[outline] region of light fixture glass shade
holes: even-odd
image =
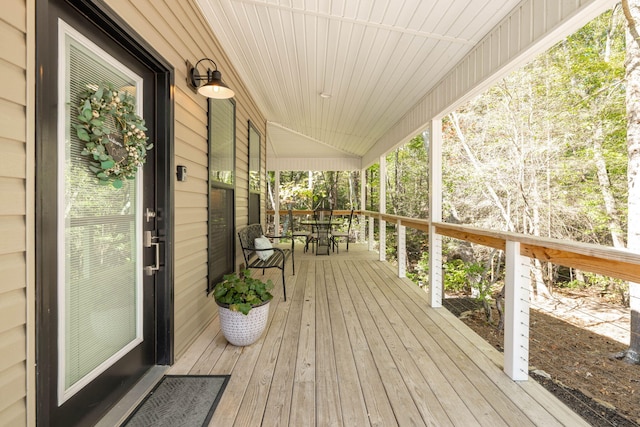
[[[235,95],[233,91],[220,81],[221,82],[210,82],[203,85],[198,88],[198,93],[202,95],[210,98],[219,99],[226,99],[231,98]]]
[[[203,58],[197,62],[195,66],[192,66],[187,60],[188,76],[187,83],[200,94],[207,97],[217,99],[226,99],[234,97],[235,93],[222,81],[221,72],[217,70],[217,66],[214,61],[208,58]],[[197,66],[203,61],[208,61],[214,65],[215,69],[207,69],[206,75],[200,75],[197,71]],[[207,82],[202,85],[200,87],[200,82]]]

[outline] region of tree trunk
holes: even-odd
[[[628,227],[627,244],[629,249],[635,252],[640,252],[640,109],[640,38],[637,24],[640,20],[640,0],[623,0],[622,5],[625,16],[627,20],[625,73],[627,82],[626,105],[628,120],[627,129],[628,163]],[[631,310],[630,333],[630,345],[624,355],[625,360],[630,363],[640,363],[640,283],[629,283],[630,305]]]
[[[603,153],[602,143],[603,137],[602,123],[599,121],[595,124],[596,128],[592,136],[592,144],[594,159],[596,167],[600,192],[602,195],[608,220],[608,226],[614,248],[625,248],[624,239],[622,235],[622,229],[621,222],[615,204],[615,199],[611,189],[611,185]]]
[[[497,193],[489,181],[483,178],[483,183],[492,201],[499,210],[508,231],[515,231],[515,226],[507,210],[501,201]],[[455,112],[451,112],[449,116],[459,139],[474,169],[481,172],[480,164],[478,160],[467,143],[466,138],[460,127],[458,116]]]

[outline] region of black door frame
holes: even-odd
[[[71,6],[83,18],[102,28],[116,43],[136,57],[154,73],[155,85],[150,89],[155,91],[156,98],[154,140],[156,179],[157,232],[161,243],[161,268],[156,274],[155,322],[156,340],[155,361],[156,365],[171,365],[174,360],[173,282],[174,278],[174,166],[174,68],[123,20],[101,0],[36,0],[36,171],[41,172],[36,175],[35,237],[36,257],[36,358],[37,362],[36,395],[38,425],[49,425],[49,411],[57,384],[57,368],[46,363],[51,350],[57,352],[56,342],[57,330],[56,313],[50,313],[50,307],[55,306],[57,269],[55,251],[50,251],[51,243],[56,241],[56,217],[55,206],[43,202],[47,194],[57,194],[56,184],[47,178],[58,169],[56,160],[46,156],[43,147],[56,143],[56,112],[57,93],[46,88],[56,87],[50,76],[58,74],[49,70],[58,62],[56,49],[47,49],[50,43],[48,39],[51,29],[48,24],[49,4],[58,1]],[[113,401],[106,402],[93,412],[102,412],[116,402],[120,396],[114,396]]]

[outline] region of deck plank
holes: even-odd
[[[338,377],[335,356],[336,352],[334,347],[332,327],[333,320],[330,316],[327,288],[331,282],[335,282],[329,261],[317,262],[316,281],[316,358],[316,410],[317,424],[330,426],[335,425],[343,425],[342,414],[340,406],[340,395],[338,387]]]
[[[220,358],[226,347],[227,343],[220,329],[219,317],[217,315],[211,323],[217,328],[218,333],[214,335],[209,345],[203,354],[193,366],[189,373],[195,375],[206,375],[211,374],[212,369]]]
[[[520,425],[525,426],[588,425],[535,381],[513,382],[502,370],[502,355],[446,310],[429,308],[427,294],[406,280],[397,278],[394,270],[362,245],[351,244],[349,251],[322,257],[300,251],[296,254],[297,275],[286,274],[289,301],[283,302],[279,271],[267,272],[263,278],[271,278],[276,284],[266,333],[253,345],[241,348],[229,345],[219,331],[219,322],[216,317],[171,369],[169,374],[188,373],[231,374],[231,378],[209,425],[304,426],[359,426],[430,425],[483,426]]]
[[[343,287],[338,287],[339,302],[345,315],[345,322],[349,339],[356,364],[357,374],[360,380],[360,385],[365,403],[369,421],[372,426],[393,426],[398,425],[396,418],[386,392],[383,379],[376,366],[374,358],[365,335],[359,312],[351,296],[350,289],[353,285],[354,279],[351,272],[339,263],[334,263],[334,268],[341,272]]]
[[[301,302],[302,308],[302,315],[299,327],[299,336],[293,388],[293,396],[291,406],[289,425],[294,426],[315,426],[316,418],[315,383],[315,353],[316,349],[315,340],[316,329],[315,310],[316,264],[312,263],[306,274],[304,298]]]
[[[325,268],[332,269],[326,284],[327,300],[331,322],[331,328],[337,375],[336,379],[338,388],[344,426],[364,426],[369,425],[365,401],[357,370],[357,360],[350,342],[347,325],[347,317],[355,318],[356,314],[353,310],[346,311],[347,305],[334,303],[341,300],[337,288],[344,289],[347,285],[339,269],[334,263],[327,263]]]
[[[406,325],[397,315],[389,305],[385,295],[383,295],[381,287],[374,280],[369,268],[358,268],[362,280],[358,282],[359,291],[370,299],[369,306],[376,320],[377,325],[391,353],[398,370],[402,375],[414,402],[421,414],[424,424],[438,426],[453,425],[452,421],[431,388],[408,348],[408,343],[401,338],[396,331],[401,330],[407,332],[406,337],[410,336],[410,325]],[[455,412],[464,415],[462,420],[466,425],[476,421],[471,413],[465,414],[463,407]],[[355,269],[354,263],[350,261],[348,268]],[[457,397],[454,392],[453,396]],[[448,395],[445,400],[449,399]]]
[[[471,425],[476,424],[492,426],[506,425],[500,416],[493,409],[480,392],[476,390],[473,383],[467,379],[457,366],[456,361],[459,357],[458,353],[449,354],[442,349],[439,342],[433,339],[419,324],[419,320],[411,315],[411,306],[416,305],[416,300],[404,301],[406,306],[397,308],[398,304],[393,305],[390,301],[396,300],[400,301],[385,282],[386,278],[381,278],[378,274],[378,270],[367,270],[369,275],[366,280],[377,284],[383,295],[379,299],[379,303],[389,317],[395,332],[403,343],[410,351],[411,356],[418,367],[418,372],[422,373],[421,380],[433,389],[438,391],[438,395],[434,397],[439,403],[454,425]],[[461,390],[465,397],[464,401],[460,398]],[[468,408],[465,402],[474,410]]]
[[[428,323],[428,331],[433,336],[447,336],[455,347],[466,353],[469,363],[460,364],[461,368],[469,375],[473,375],[473,382],[478,386],[494,389],[494,394],[491,401],[508,422],[522,424],[524,419],[518,414],[526,416],[533,425],[564,425],[587,426],[588,424],[546,390],[540,394],[541,400],[532,399],[530,393],[523,393],[523,388],[532,390],[534,394],[543,387],[534,381],[514,382],[502,370],[502,364],[495,364],[496,360],[502,361],[502,355],[467,326],[444,308],[432,309],[424,305],[416,315],[422,317],[426,314],[433,321]],[[425,294],[416,287],[406,286],[396,286],[395,291],[402,291],[410,298],[415,298],[418,294]],[[394,281],[400,280],[393,276],[392,270],[387,269],[388,278]],[[475,375],[481,371],[483,375]]]
[[[288,315],[284,330],[280,354],[276,366],[263,418],[264,426],[284,426],[289,424],[290,415],[293,392],[293,386],[301,320],[307,271],[309,267],[309,262],[303,262],[298,264],[300,268],[296,276],[295,287],[290,297]]]
[[[247,426],[262,418],[264,414],[269,392],[275,373],[275,369],[281,347],[283,331],[290,305],[282,302],[283,307],[269,314],[274,318],[264,336],[264,341],[258,359],[259,361],[253,371],[251,378],[246,387],[246,391],[244,395],[240,410],[235,420],[234,425],[243,426]]]
[[[398,366],[394,360],[392,352],[397,349],[397,343],[387,342],[378,327],[383,320],[379,314],[369,294],[361,292],[361,285],[363,280],[358,269],[346,267],[343,272],[350,271],[354,286],[348,288],[361,322],[364,334],[373,357],[378,371],[383,381],[387,396],[392,407],[398,424],[402,426],[406,425],[417,426],[426,425],[421,413],[412,398],[411,393],[403,377],[402,366]]]
[[[211,341],[219,333],[219,322],[212,321],[196,339],[185,354],[170,368],[167,374],[172,375],[185,375],[189,373],[192,368],[197,362],[210,345]]]
[[[423,347],[436,361],[441,372],[446,372],[447,380],[457,394],[464,397],[465,403],[469,409],[475,416],[479,425],[514,425],[529,426],[533,425],[512,401],[497,389],[494,383],[487,380],[485,376],[475,365],[474,358],[464,353],[435,323],[426,323],[419,327],[414,327],[413,331],[417,336]],[[416,297],[412,291],[419,288],[411,284],[404,283],[394,284],[395,277],[390,276],[391,272],[380,269],[376,271],[380,275],[379,280],[381,284],[385,284],[390,298],[397,298],[399,302],[403,303],[407,310],[401,312],[406,318],[408,324],[419,324],[421,316],[416,317],[415,313],[422,313],[421,299]],[[401,289],[404,287],[412,287],[409,289]]]

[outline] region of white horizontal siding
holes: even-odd
[[[542,52],[592,19],[616,4],[615,0],[524,0],[506,17],[450,72],[419,102],[399,121],[380,138],[372,149],[363,157],[362,166],[366,167],[377,162],[381,155],[408,141],[423,130],[432,119],[447,113],[462,103],[486,88],[507,72],[525,64],[529,59]]]

